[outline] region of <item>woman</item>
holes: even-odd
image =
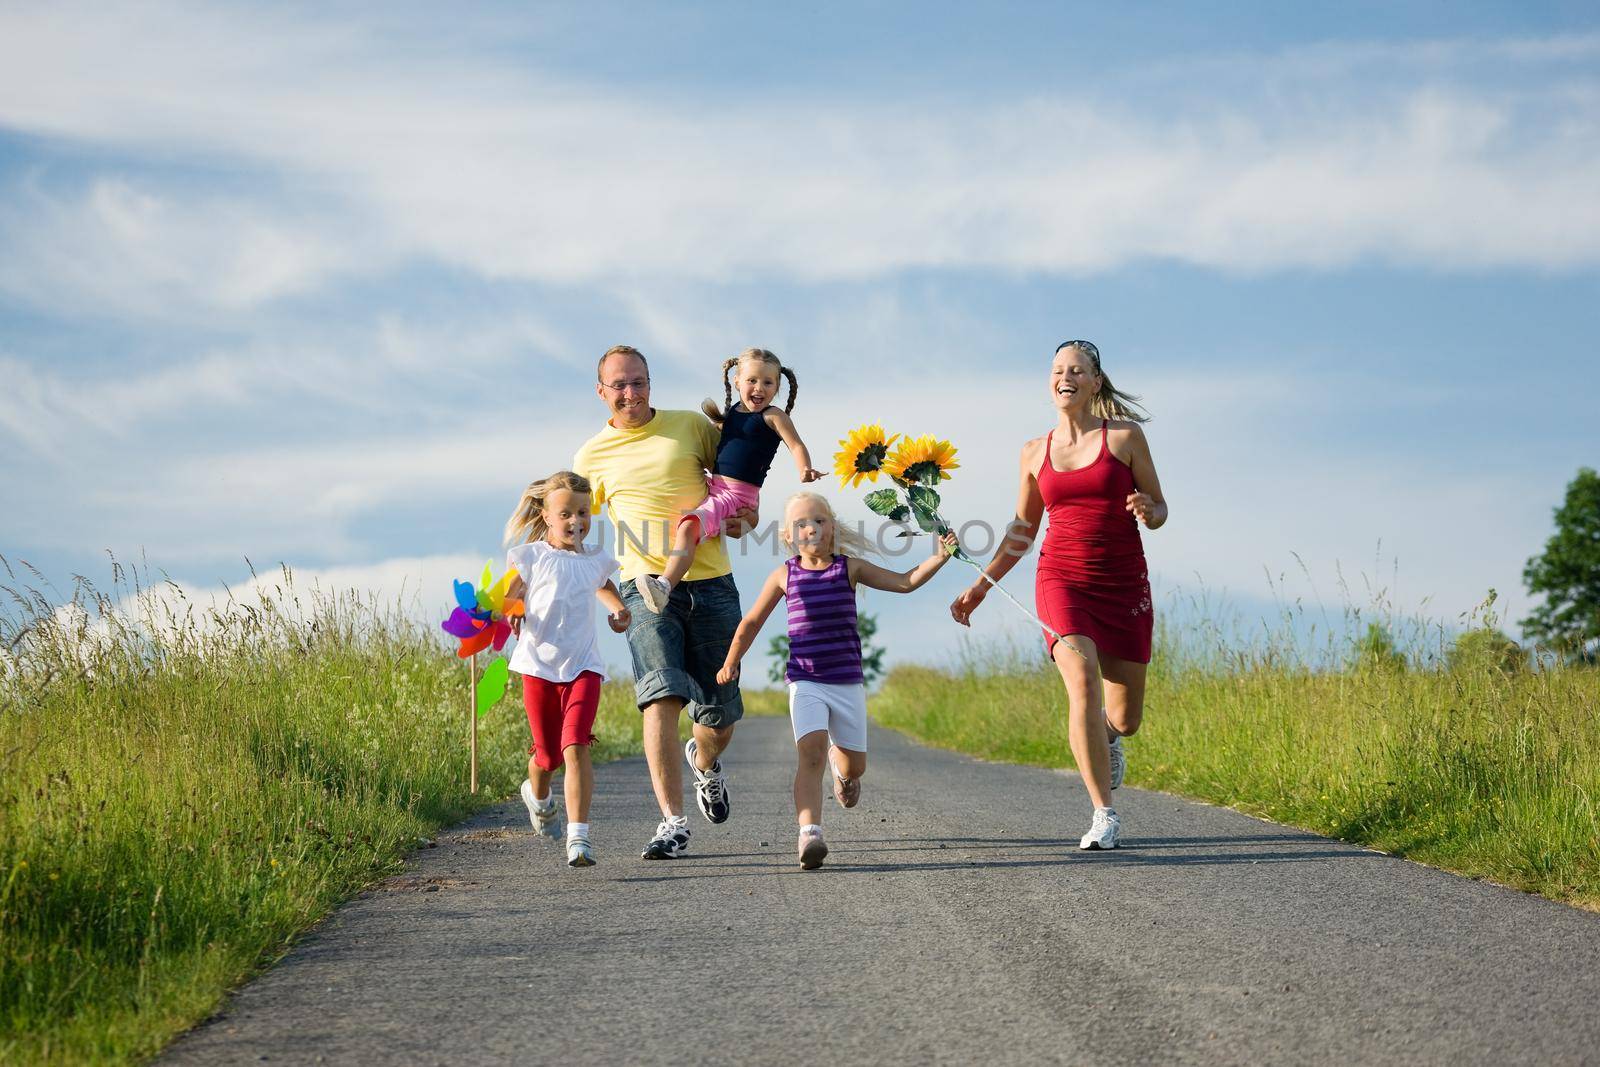
[[[1082,849],[1116,848],[1121,827],[1109,794],[1120,785],[1126,765],[1120,738],[1134,734],[1140,725],[1153,626],[1151,596],[1138,522],[1153,530],[1167,522],[1168,514],[1141,424],[1148,419],[1132,397],[1115,389],[1102,370],[1097,347],[1076,339],[1056,348],[1050,374],[1051,396],[1058,415],[1055,430],[1022,446],[1017,516],[984,573],[997,583],[1030,548],[1045,510],[1050,518],[1037,569],[1036,598],[1038,615],[1062,640],[1046,633],[1046,650],[1060,672],[1069,701],[1069,744],[1094,806],[1092,825],[1079,842]],[[988,583],[980,578],[951,604],[952,617],[964,626],[987,593]]]

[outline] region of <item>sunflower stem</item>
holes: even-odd
[[[1056,641],[1065,645],[1087,662],[1088,658],[1085,653],[1063,636],[1055,631],[1034,613],[1030,611],[1015,598],[995,580],[988,575],[979,563],[958,550],[952,553],[958,560],[974,568],[983,579],[993,588],[1001,593],[1025,615],[1032,619]]]

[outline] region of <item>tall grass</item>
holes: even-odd
[[[113,596],[103,595],[81,578],[66,598],[23,588],[8,564],[7,606],[0,618],[0,1062],[138,1060],[212,1010],[225,992],[336,903],[387,870],[422,837],[487,800],[511,794],[525,774],[527,730],[520,707],[510,698],[480,721],[480,798],[469,795],[466,770],[466,671],[431,633],[401,610],[356,596],[297,589],[289,573],[258,597],[205,607],[189,604],[175,587],[141,581],[119,570]],[[597,759],[639,751],[639,719],[626,683],[607,685],[597,728]]]
[[[1184,794],[1572,903],[1600,908],[1600,670],[1533,656],[1507,657],[1498,642],[1463,639],[1436,624],[1395,625],[1382,611],[1315,631],[1293,615],[1304,608],[1292,604],[1283,618],[1256,631],[1190,610],[1184,630],[1160,633],[1149,677],[1144,727],[1128,743],[1129,783]],[[1037,648],[975,648],[952,668],[901,667],[891,673],[872,707],[878,721],[931,743],[991,758],[1048,766],[1071,766],[1063,684]],[[1494,621],[1481,615],[1465,620],[1472,635]]]

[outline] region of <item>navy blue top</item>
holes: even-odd
[[[781,440],[780,435],[765,421],[764,412],[751,413],[738,403],[725,413],[714,464],[714,474],[759,486],[763,484]]]

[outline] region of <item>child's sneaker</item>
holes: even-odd
[[[800,832],[797,845],[798,859],[802,869],[811,870],[819,868],[828,852],[828,848],[819,830],[809,828]]]
[[[1120,787],[1123,782],[1127,767],[1127,761],[1120,734],[1109,741],[1110,763],[1110,788],[1114,790]]]
[[[569,866],[577,868],[593,866],[595,862],[590,842],[587,838],[576,837],[568,840],[567,845],[567,861]]]
[[[861,785],[859,778],[849,778],[838,774],[832,759],[832,748],[830,748],[829,759],[829,768],[834,780],[834,793],[836,800],[842,807],[851,808],[855,806],[859,800]]]
[[[686,824],[667,820],[659,824],[655,836],[647,845],[642,853],[642,858],[648,860],[670,859],[682,854],[688,847],[690,832]]]
[[[1080,850],[1089,850],[1113,849],[1117,847],[1120,830],[1120,821],[1115,811],[1109,808],[1095,808],[1091,827],[1080,840]]]
[[[638,577],[635,581],[635,587],[646,606],[652,613],[659,614],[664,611],[670,598],[672,589],[662,577],[645,574]]]
[[[859,778],[847,778],[834,774],[834,793],[837,801],[842,807],[852,808],[859,802],[861,783]]]
[[[521,787],[521,796],[528,810],[532,826],[535,831],[554,840],[560,840],[562,829],[558,804],[553,794],[547,798],[547,803],[541,806],[535,798],[530,780],[525,779]]]

